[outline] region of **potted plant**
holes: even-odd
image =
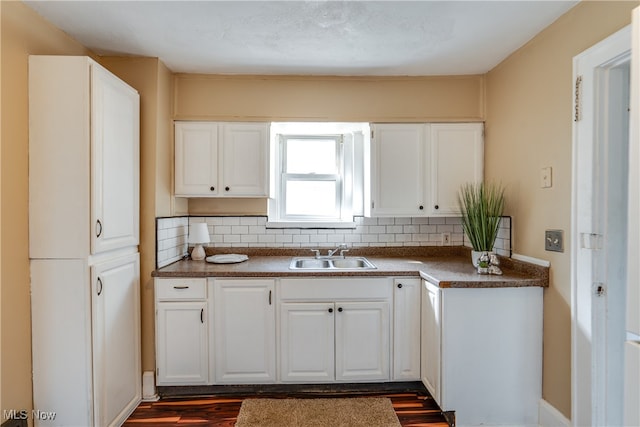
[[[469,183],[462,186],[459,193],[459,200],[463,229],[473,248],[472,257],[473,266],[477,267],[480,255],[485,252],[492,252],[498,230],[499,223],[503,213],[505,200],[504,195],[504,187],[498,184],[482,183]]]

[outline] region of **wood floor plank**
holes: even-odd
[[[234,427],[242,401],[246,398],[284,397],[282,394],[272,396],[262,394],[258,395],[232,396],[205,396],[170,398],[164,398],[157,402],[142,402],[122,426],[126,427],[194,427],[201,426],[224,427]],[[430,396],[420,392],[405,392],[403,393],[382,393],[375,396],[390,398],[397,416],[403,427],[448,427],[449,425],[435,401]],[[287,397],[311,397],[302,393],[295,393]],[[340,397],[360,397],[356,392],[351,395],[340,394]],[[337,397],[328,392],[321,397]]]

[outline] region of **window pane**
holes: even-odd
[[[333,181],[288,181],[286,184],[286,210],[285,215],[306,215],[328,217],[337,217],[336,198],[336,183]]]
[[[336,154],[336,139],[302,139],[287,139],[286,164],[286,173],[306,173],[329,174],[336,173],[337,169]]]

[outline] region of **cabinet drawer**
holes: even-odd
[[[174,279],[156,279],[155,284],[156,300],[162,301],[171,300],[202,300],[206,299],[206,279],[192,278],[178,278]]]

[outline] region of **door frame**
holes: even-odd
[[[630,55],[631,45],[631,26],[629,25],[576,56],[573,61],[574,103],[573,117],[572,178],[571,263],[571,329],[572,339],[571,374],[572,396],[572,425],[596,425],[605,416],[602,401],[596,394],[600,391],[592,384],[605,384],[601,372],[593,366],[600,360],[593,354],[602,354],[603,348],[595,348],[592,344],[592,319],[595,314],[592,309],[592,298],[595,282],[593,249],[602,247],[602,236],[596,233],[597,227],[595,213],[593,209],[593,195],[596,189],[595,172],[593,168],[597,146],[595,117],[598,98],[598,89],[595,84],[598,70],[602,67],[617,62],[626,55]]]

